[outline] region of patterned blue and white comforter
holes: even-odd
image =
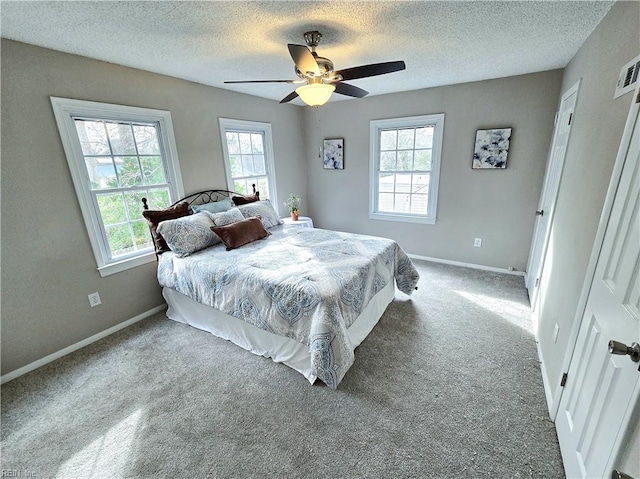
[[[319,229],[279,227],[271,228],[271,236],[234,250],[226,251],[224,245],[213,246],[183,258],[167,252],[159,257],[158,278],[161,285],[175,290],[201,303],[243,320],[259,328],[294,340],[309,346],[312,372],[330,387],[335,389],[354,360],[354,349],[346,332],[373,297],[394,279],[399,290],[410,295],[419,280],[419,275],[411,261],[397,243],[388,239]]]

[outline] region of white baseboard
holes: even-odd
[[[540,365],[543,384],[546,399],[549,415],[551,420],[555,420],[555,414],[554,407],[553,394],[546,369],[543,359],[539,341],[536,336],[536,343],[538,356]]]
[[[46,364],[51,362],[114,333],[131,325],[163,310],[167,308],[166,304],[154,308],[123,322],[72,345],[61,350],[4,375],[0,376],[0,384],[2,384],[34,370]]]
[[[524,276],[526,272],[522,271],[511,270],[503,268],[499,268],[481,265],[461,262],[449,260],[412,254],[407,254],[410,258],[457,266],[466,267],[470,268],[514,275],[519,276]]]

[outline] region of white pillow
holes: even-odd
[[[211,220],[215,226],[224,226],[241,221],[245,219],[242,213],[237,207],[233,207],[226,211],[225,212],[213,213],[206,212]]]
[[[170,249],[179,257],[185,257],[192,253],[208,247],[220,242],[219,237],[212,232],[211,228],[214,224],[208,212],[201,212],[194,214],[171,220],[160,222],[157,228],[158,233],[162,235]]]
[[[233,207],[233,205],[230,198],[226,198],[218,201],[203,204],[195,205],[191,206],[192,211],[195,213],[203,211],[207,211],[211,213],[215,213],[224,212],[228,210]]]
[[[268,199],[239,206],[237,207],[245,218],[254,217],[259,217],[261,220],[265,229],[268,229],[283,223],[278,214],[273,207]]]

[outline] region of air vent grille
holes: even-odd
[[[628,68],[625,77],[623,85],[623,87],[627,87],[633,83],[637,80],[638,72],[638,67],[640,66],[640,62],[637,62],[636,64]]]
[[[616,87],[614,98],[616,98],[628,92],[633,90],[636,83],[637,82],[640,69],[640,55],[630,62],[622,67]]]

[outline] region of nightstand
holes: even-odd
[[[310,228],[314,228],[312,219],[309,217],[299,216],[297,221],[292,220],[290,217],[281,218],[285,225],[290,226],[294,226]]]

